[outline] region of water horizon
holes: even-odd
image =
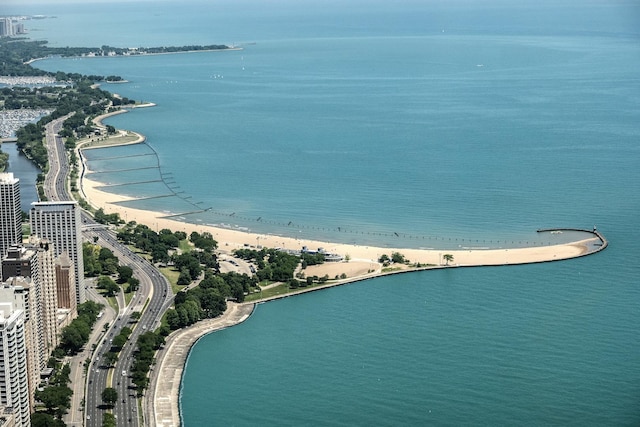
[[[191,2],[163,1],[152,12],[142,3],[77,5],[41,10],[59,17],[36,22],[30,33],[62,46],[79,41],[92,45],[143,46],[225,43],[245,45],[242,51],[121,58],[51,58],[34,64],[43,69],[121,76],[130,83],[102,88],[158,106],[113,117],[106,123],[145,134],[147,145],[94,152],[89,160],[102,183],[117,182],[123,195],[168,196],[130,203],[134,207],[178,214],[199,205],[219,212],[192,214],[184,220],[279,232],[391,245],[399,235],[407,235],[406,242],[428,247],[447,239],[519,241],[533,240],[536,229],[551,227],[599,228],[609,240],[609,249],[592,257],[540,265],[449,270],[381,278],[261,305],[244,324],[203,337],[193,348],[183,375],[180,408],[185,425],[458,425],[462,424],[535,425],[633,425],[639,423],[640,346],[637,256],[640,252],[637,224],[640,151],[640,111],[638,5],[621,2],[452,2],[409,2],[401,8],[382,2],[276,2],[267,10],[254,1]],[[163,185],[135,184],[159,176]],[[126,164],[139,165],[136,171],[117,173]]]

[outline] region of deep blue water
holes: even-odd
[[[82,44],[126,46],[225,43],[243,44],[242,51],[171,55],[136,58],[52,59],[36,63],[46,69],[123,76],[130,84],[103,86],[130,98],[155,102],[158,106],[114,117],[109,124],[145,133],[149,145],[90,151],[90,166],[111,191],[144,196],[165,196],[132,203],[137,207],[184,214],[184,220],[244,227],[259,231],[375,244],[435,247],[457,246],[456,239],[498,246],[536,240],[535,229],[550,226],[598,227],[612,243],[605,252],[588,258],[544,265],[440,271],[380,279],[262,305],[247,323],[203,338],[193,350],[185,373],[181,403],[185,425],[461,425],[634,425],[640,423],[640,343],[638,330],[638,211],[640,207],[640,79],[640,8],[632,2],[470,2],[272,2],[268,10],[250,2],[187,2],[122,3],[52,8],[58,18],[32,22],[40,31],[31,32],[57,45]],[[211,206],[209,213],[185,214]]]

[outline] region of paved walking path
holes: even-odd
[[[152,381],[144,400],[145,425],[161,427],[176,427],[180,426],[179,401],[180,384],[183,370],[190,350],[197,340],[208,333],[226,328],[240,323],[247,319],[253,311],[255,304],[238,304],[228,301],[225,313],[218,318],[201,321],[187,328],[176,331],[169,336],[163,349],[158,353],[155,367],[158,371],[152,376]]]

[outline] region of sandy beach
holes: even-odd
[[[579,257],[593,251],[593,245],[600,243],[606,246],[597,235],[583,240],[562,244],[521,248],[457,250],[433,249],[389,248],[338,243],[240,231],[206,225],[188,223],[168,218],[166,213],[135,209],[115,204],[132,198],[105,192],[98,188],[104,184],[88,179],[88,169],[81,151],[86,149],[123,144],[133,144],[145,141],[145,136],[135,132],[119,130],[119,135],[100,141],[85,141],[78,144],[79,157],[82,161],[79,188],[86,201],[96,208],[102,208],[105,213],[118,213],[125,222],[133,221],[146,225],[157,232],[162,229],[169,229],[173,231],[183,231],[189,234],[194,231],[199,233],[210,232],[218,242],[219,249],[228,252],[242,247],[258,245],[270,248],[283,248],[289,250],[300,250],[304,247],[311,249],[323,248],[327,252],[349,258],[350,262],[359,263],[359,267],[353,266],[345,273],[349,278],[365,275],[379,268],[378,260],[383,253],[389,256],[394,252],[399,252],[412,263],[428,264],[437,266],[446,264],[443,255],[448,253],[454,257],[451,266],[511,265],[555,261]],[[323,267],[319,267],[313,274],[335,276],[331,273],[346,269],[335,267],[334,263],[328,263]],[[105,129],[102,120],[110,116],[127,112],[126,108],[96,117],[93,121],[96,126]],[[154,107],[153,103],[137,105],[133,108]]]
[[[229,251],[258,243],[264,247],[281,247],[292,250],[301,250],[304,246],[314,249],[322,247],[328,252],[348,256],[354,262],[376,263],[381,255],[386,254],[390,256],[392,252],[399,252],[413,263],[444,265],[443,254],[450,254],[454,257],[451,265],[463,266],[522,264],[568,259],[584,255],[588,250],[588,244],[599,241],[596,235],[592,238],[565,244],[546,246],[507,249],[467,250],[436,250],[397,248],[386,248],[335,243],[245,232],[204,225],[186,223],[164,217],[167,214],[124,207],[113,203],[130,200],[130,198],[105,192],[98,189],[101,184],[91,180],[84,176],[81,185],[85,199],[94,207],[101,208],[107,213],[118,213],[126,222],[135,221],[157,231],[165,228],[174,231],[183,231],[189,234],[194,231],[199,233],[210,232],[218,242],[221,250]]]
[[[305,246],[311,249],[324,248],[327,252],[347,257],[348,261],[334,262],[308,267],[305,274],[332,277],[341,276],[345,278],[318,287],[296,290],[295,294],[396,273],[419,269],[405,265],[393,265],[391,271],[384,270],[378,260],[383,253],[389,256],[394,252],[398,252],[413,263],[428,265],[432,268],[509,265],[556,261],[578,257],[594,253],[606,247],[607,242],[595,231],[590,238],[564,244],[519,248],[497,249],[453,250],[389,248],[336,243],[247,232],[178,221],[167,217],[166,213],[148,211],[124,207],[115,203],[133,199],[99,190],[101,183],[91,180],[84,158],[80,153],[82,171],[79,186],[82,197],[95,208],[101,208],[107,213],[118,213],[123,220],[144,224],[156,231],[166,228],[175,231],[211,233],[217,241],[221,251],[227,252],[248,246],[279,247],[290,250],[300,250]],[[225,314],[218,319],[198,323],[189,328],[174,332],[167,345],[168,350],[157,355],[157,369],[152,377],[149,394],[145,397],[145,416],[151,425],[171,427],[180,426],[179,409],[179,394],[182,372],[191,347],[202,336],[220,328],[229,327],[247,319],[256,303],[245,303],[239,305],[231,304]],[[144,142],[144,135],[120,130],[117,136],[99,141],[88,141],[79,145],[79,150],[124,143],[128,144]],[[95,118],[94,124],[104,128],[101,119],[118,112]],[[450,254],[454,258],[449,263],[445,263],[444,254]]]

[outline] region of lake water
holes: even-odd
[[[639,7],[627,2],[455,2],[273,2],[267,10],[258,2],[163,2],[63,6],[24,13],[56,14],[57,18],[29,22],[32,36],[46,38],[55,45],[138,46],[226,43],[244,47],[238,51],[123,58],[50,59],[36,63],[41,68],[103,75],[118,74],[131,83],[102,87],[128,97],[159,105],[111,118],[107,123],[146,134],[147,145],[91,151],[90,164],[95,178],[123,194],[147,196],[131,206],[182,215],[185,221],[364,244],[419,247],[514,246],[541,243],[534,230],[544,227],[598,227],[610,241],[610,248],[594,257],[544,265],[439,271],[379,279],[259,306],[249,322],[203,338],[193,349],[184,377],[181,404],[185,425],[521,425],[633,425],[640,422],[640,360],[638,279],[640,184],[640,80]]]

